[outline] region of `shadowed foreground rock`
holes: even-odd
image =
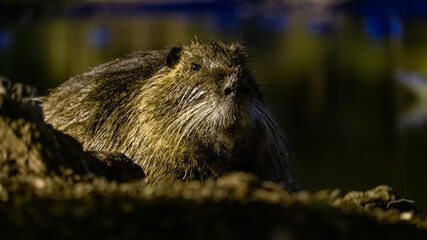
[[[134,178],[140,178],[144,176],[140,168],[123,155],[98,152],[83,152],[81,145],[74,139],[55,130],[51,127],[43,122],[42,111],[37,102],[28,99],[34,98],[37,92],[34,88],[18,83],[13,84],[7,79],[0,77],[0,173],[4,176],[11,176],[18,177],[30,175],[41,176],[52,173],[61,175],[95,173],[113,179],[121,181],[128,180]]]
[[[289,194],[281,186],[268,182],[259,181],[255,176],[245,173],[232,173],[217,180],[208,180],[203,184],[199,182],[189,182],[185,184],[151,186],[143,183],[143,173],[123,155],[98,152],[86,153],[75,140],[54,130],[43,123],[37,103],[22,101],[22,97],[31,96],[34,92],[26,86],[13,85],[6,88],[0,86],[0,239],[43,239],[47,238],[64,239],[185,239],[427,239],[427,222],[425,212],[412,201],[398,197],[390,187],[383,186],[364,192],[350,192],[343,197],[338,190],[325,190],[314,193],[302,192]],[[10,83],[2,79],[3,86]]]

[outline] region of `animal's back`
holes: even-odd
[[[156,72],[164,65],[164,61],[167,52],[163,50],[157,51],[140,51],[98,66],[87,72],[76,76],[70,79],[51,91],[48,96],[43,98],[43,108],[46,122],[52,124],[55,128],[73,136],[83,143],[84,147],[91,150],[110,150],[101,144],[88,144],[95,141],[97,127],[109,121],[114,121],[111,125],[119,126],[121,124],[120,119],[113,119],[108,115],[114,112],[120,115],[121,109],[116,107],[125,104],[125,100],[130,100],[134,91],[142,85]],[[117,133],[111,131],[112,135]],[[121,113],[126,114],[126,110]]]

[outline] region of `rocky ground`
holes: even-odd
[[[117,154],[84,152],[78,142],[46,125],[42,119],[42,113],[36,101],[27,98],[35,96],[35,89],[21,84],[12,84],[6,79],[0,77],[0,239],[135,239],[296,239],[427,239],[427,214],[412,201],[401,198],[389,186],[380,186],[365,192],[352,192],[342,195],[339,190],[323,190],[315,193],[303,191],[290,194],[282,186],[269,182],[259,181],[255,176],[241,172],[231,173],[216,180],[170,185],[147,185],[142,182],[144,175],[139,168],[123,155]]]

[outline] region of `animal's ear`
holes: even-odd
[[[172,47],[167,55],[166,60],[166,65],[170,68],[174,67],[179,61],[180,60],[182,48],[180,47]]]
[[[242,53],[244,50],[244,46],[239,43],[234,43],[236,44],[232,44],[229,48],[231,50],[235,53],[238,54]]]

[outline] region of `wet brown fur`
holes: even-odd
[[[243,47],[239,44],[226,45],[216,40],[207,43],[193,42],[189,44],[159,51],[137,52],[94,68],[89,72],[73,77],[55,89],[43,99],[45,120],[56,128],[78,139],[87,150],[97,150],[123,153],[140,165],[146,174],[148,182],[202,179],[209,177],[217,178],[227,171],[238,170],[253,172],[263,179],[284,183],[291,189],[295,185],[291,175],[290,164],[285,145],[283,133],[264,102],[263,96],[246,67],[246,55]]]

